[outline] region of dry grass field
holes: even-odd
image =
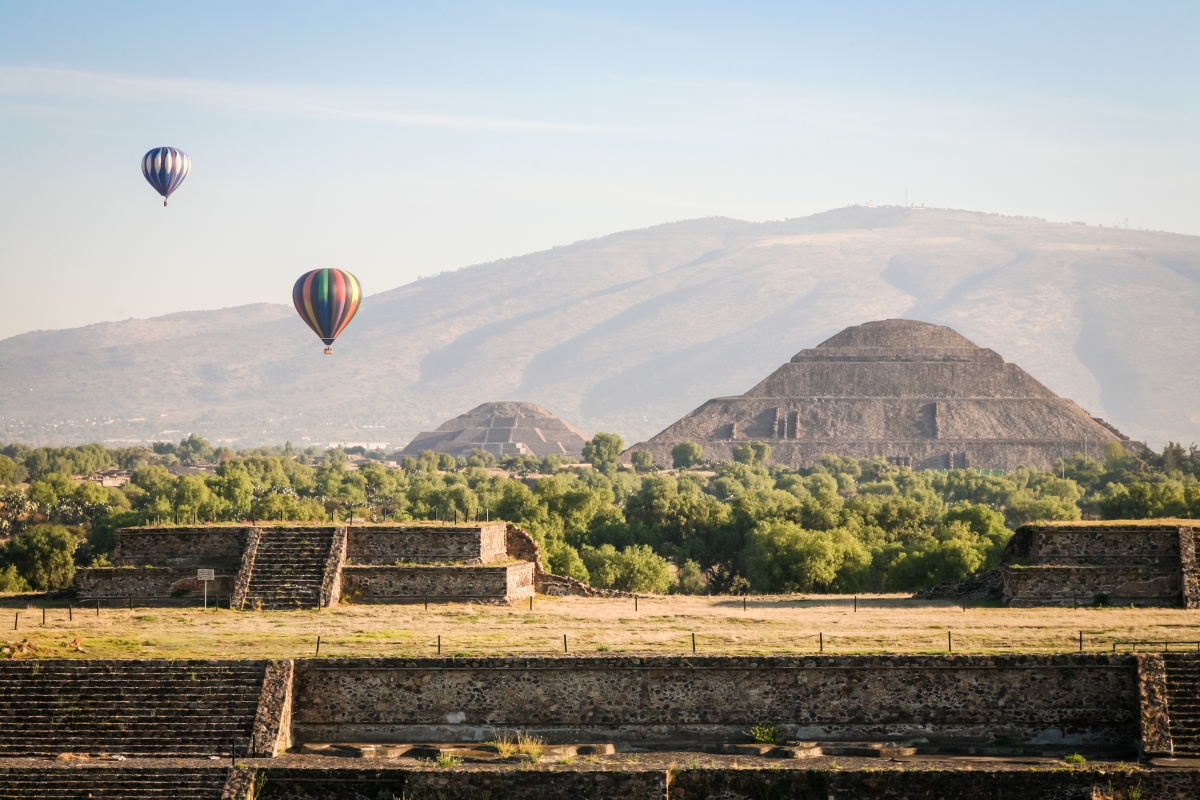
[[[23,658],[256,658],[312,656],[319,636],[321,656],[436,656],[440,635],[442,655],[557,655],[566,647],[570,654],[691,654],[694,633],[696,652],[730,654],[798,654],[819,652],[823,636],[824,653],[939,653],[948,650],[947,632],[951,632],[954,654],[1078,652],[1080,630],[1086,652],[1111,652],[1114,641],[1194,642],[1200,640],[1200,613],[1175,609],[1016,609],[912,600],[902,595],[872,595],[855,598],[839,596],[769,596],[742,598],[673,596],[640,598],[636,612],[633,600],[538,596],[530,606],[499,607],[459,604],[407,605],[343,605],[334,609],[266,612],[161,608],[75,608],[69,612],[66,602],[46,603],[44,626],[43,608],[18,595],[0,598],[3,656]],[[1163,649],[1161,644],[1140,648]]]

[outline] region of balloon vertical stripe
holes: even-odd
[[[361,288],[356,278],[348,272],[335,269],[318,269],[305,274],[298,279],[293,287],[293,302],[300,316],[327,346],[332,344],[356,314],[361,301]]]
[[[167,199],[179,186],[190,171],[190,158],[183,152],[175,148],[161,146],[146,153],[142,161],[142,172],[146,179],[164,199],[164,206]]]

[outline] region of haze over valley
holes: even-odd
[[[525,400],[544,406],[585,432],[614,431],[630,442],[647,438],[712,396],[741,394],[789,357],[852,324],[898,316],[948,325],[1130,435],[1160,448],[1167,440],[1200,441],[1200,403],[1194,390],[1200,353],[1200,238],[1187,235],[1058,223],[964,211],[854,206],[798,219],[761,223],[714,217],[657,225],[449,272],[369,296],[329,358],[289,305],[261,304],[23,334],[0,341],[0,439],[40,444],[177,440],[190,432],[231,444],[371,442],[398,449],[417,433],[488,400]]]

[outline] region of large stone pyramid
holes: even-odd
[[[574,428],[543,408],[531,403],[506,401],[485,403],[439,426],[435,431],[419,433],[398,455],[415,456],[425,449],[467,458],[474,449],[486,450],[496,456],[515,455],[556,455],[580,458],[586,437]]]
[[[1111,426],[1046,388],[1016,365],[1007,363],[994,351],[979,347],[950,328],[912,320],[881,320],[847,328],[816,347],[802,351],[741,397],[714,398],[649,440],[629,448],[650,450],[659,465],[671,465],[671,447],[687,439],[703,445],[705,459],[729,459],[738,444],[758,439],[772,446],[772,461],[796,468],[814,465],[825,454],[858,457],[884,456],[894,463],[920,468],[1012,469],[1023,464],[1047,469],[1056,458],[1081,453],[1102,457],[1105,443],[1116,441],[1141,449]]]

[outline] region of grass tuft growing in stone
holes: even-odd
[[[780,733],[777,727],[773,724],[761,724],[753,726],[750,730],[750,735],[756,743],[769,744],[775,744],[779,739]]]
[[[529,756],[531,763],[536,763],[539,759],[544,751],[545,742],[541,738],[527,732],[518,732],[516,739],[518,752],[522,753]]]
[[[507,759],[519,752],[517,739],[510,731],[498,731],[494,739],[484,743],[495,748],[499,756],[503,759]]]

